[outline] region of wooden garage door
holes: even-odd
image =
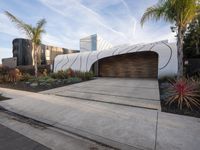
[[[104,77],[119,77],[138,78],[157,78],[158,72],[158,54],[154,52],[148,51],[144,51],[146,52],[138,52],[113,56],[105,58],[99,60],[98,65],[99,63],[99,76]]]

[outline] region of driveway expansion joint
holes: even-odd
[[[55,94],[55,96],[66,97],[76,99],[84,100],[88,101],[92,101],[102,103],[111,104],[124,106],[131,107],[139,108],[153,110],[157,110],[159,109],[144,107],[140,106],[136,106],[127,104],[117,103],[113,102],[109,102],[98,100],[83,98],[76,97],[72,96],[66,96],[58,94]]]

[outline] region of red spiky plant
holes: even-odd
[[[198,83],[196,80],[183,78],[181,79],[170,81],[170,86],[167,90],[167,94],[168,94],[166,101],[166,104],[170,106],[173,104],[177,105],[180,110],[182,110],[185,106],[191,110],[193,110],[194,107],[199,108],[200,108],[200,88]]]

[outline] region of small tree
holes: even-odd
[[[25,33],[27,37],[32,43],[32,53],[33,63],[35,70],[35,75],[37,78],[38,69],[37,64],[38,66],[38,53],[41,42],[41,37],[42,33],[45,33],[44,27],[46,23],[46,20],[44,19],[39,20],[34,28],[32,25],[30,25],[25,23],[21,20],[16,17],[7,11],[5,11],[6,16],[8,16],[11,21],[16,24],[17,28],[21,30]]]
[[[141,25],[143,25],[148,19],[152,19],[159,20],[160,18],[164,18],[164,20],[168,22],[175,23],[175,25],[177,29],[177,48],[178,68],[178,78],[182,77],[183,75],[183,40],[186,29],[188,24],[198,15],[199,7],[199,0],[159,0],[159,2],[155,5],[151,7],[147,8],[146,12],[143,15],[141,19]]]
[[[183,47],[184,57],[190,58],[200,56],[200,16],[198,16],[196,20],[195,18],[190,24],[187,29],[186,33],[184,37],[184,43]]]

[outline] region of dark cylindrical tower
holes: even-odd
[[[13,43],[13,57],[17,57],[17,64],[18,66],[23,65],[32,65],[32,48],[31,41],[27,39],[17,38],[19,39],[14,39],[12,43]]]

